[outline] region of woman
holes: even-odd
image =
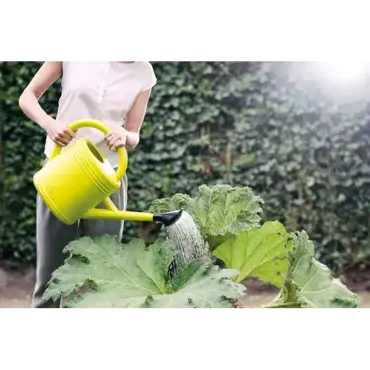
[[[19,104],[24,113],[47,133],[45,154],[48,159],[55,144],[65,147],[79,137],[83,136],[93,141],[107,158],[114,168],[118,166],[118,158],[114,151],[121,146],[125,146],[128,151],[136,147],[139,142],[140,132],[152,88],[157,81],[150,62],[45,62],[20,97]],[[83,220],[73,225],[64,225],[50,211],[38,194],[37,199],[37,258],[36,281],[32,303],[34,308],[60,307],[60,302],[43,301],[42,297],[54,270],[64,263],[65,256],[62,251],[68,243],[82,236],[96,236],[107,234],[117,235],[121,239],[123,230],[123,221]],[[45,91],[62,75],[62,90],[56,119],[54,119],[43,110],[38,101]],[[85,117],[101,121],[110,127],[111,131],[106,137],[96,129],[84,128],[75,133],[66,126],[70,123]],[[119,209],[125,210],[127,203],[127,181],[126,176],[121,182],[121,189],[110,197]]]

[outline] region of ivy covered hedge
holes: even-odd
[[[370,264],[370,172],[368,148],[370,139],[369,104],[370,100],[369,87],[366,82],[359,93],[350,94],[320,83],[313,78],[313,65],[280,63],[237,63],[169,62],[153,64],[159,81],[153,92],[139,147],[130,155],[128,172],[129,180],[129,209],[146,211],[153,199],[181,192],[192,194],[200,184],[227,183],[236,186],[249,186],[265,200],[265,218],[282,221],[289,230],[305,229],[317,245],[318,258],[333,268],[365,267]],[[0,231],[1,235],[0,258],[33,260],[35,255],[35,191],[32,184],[32,175],[41,165],[44,140],[44,134],[36,125],[26,120],[18,107],[18,97],[40,64],[36,63],[8,62],[0,64],[0,116],[2,128],[1,181]],[[139,224],[126,222],[125,240],[138,235],[148,240],[155,231],[152,224]],[[58,83],[41,101],[48,113],[55,113],[60,92]]]

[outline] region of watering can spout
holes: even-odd
[[[175,211],[163,213],[153,215],[153,220],[161,223],[165,226],[170,226],[177,222],[180,218],[182,214],[182,210],[179,210]]]
[[[158,222],[162,224],[167,227],[172,225],[178,221],[182,214],[182,210],[156,214],[142,212],[122,211],[117,209],[111,200],[108,198],[103,201],[108,209],[97,208],[93,208],[88,210],[82,217],[83,219],[108,220],[123,220],[130,221],[153,222]]]

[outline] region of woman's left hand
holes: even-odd
[[[124,146],[126,145],[127,137],[127,131],[123,128],[119,128],[112,130],[110,133],[105,136],[104,140],[110,150],[115,151],[119,148]]]

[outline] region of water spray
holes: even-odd
[[[175,249],[175,253],[174,260],[170,268],[170,274],[173,275],[177,273],[179,266],[183,263],[189,262],[193,260],[198,260],[202,259],[204,260],[211,259],[210,251],[191,215],[185,211],[182,211],[175,222],[170,223],[167,227],[168,237],[173,242]]]

